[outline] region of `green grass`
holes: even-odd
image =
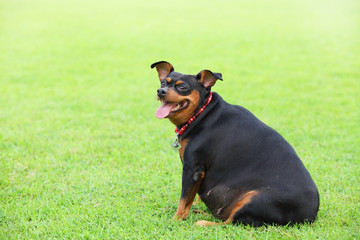
[[[275,239],[359,239],[360,200],[360,108],[360,4],[357,0],[319,1],[302,0],[208,1],[110,1],[1,0],[0,5],[0,239]],[[172,220],[179,200],[181,185],[181,163],[177,154],[170,149],[169,145],[175,136],[171,122],[155,119],[154,113],[159,104],[154,96],[159,84],[155,71],[148,66],[157,60],[169,60],[179,72],[195,74],[204,69],[222,72],[224,80],[213,88],[229,102],[244,106],[278,131],[293,145],[314,179],[320,191],[321,205],[316,223],[289,227],[272,226],[258,228],[235,226],[200,228],[193,225],[197,220],[204,219],[215,221],[213,217],[190,214],[189,219],[179,223]],[[202,204],[193,208],[206,211],[206,207]]]

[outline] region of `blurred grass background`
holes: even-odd
[[[221,239],[232,238],[359,239],[359,170],[360,35],[360,2],[355,0],[307,1],[261,0],[249,1],[134,1],[63,0],[1,0],[0,5],[0,239],[70,238],[81,239]],[[231,226],[202,229],[192,226],[195,221],[205,217],[193,214],[182,223],[172,221],[180,195],[181,181],[181,164],[177,154],[168,147],[175,136],[173,127],[167,120],[156,120],[154,113],[159,104],[154,96],[159,84],[155,71],[150,69],[150,64],[159,60],[166,60],[172,63],[176,71],[195,74],[204,68],[223,73],[224,80],[213,88],[229,102],[244,106],[283,135],[295,148],[317,184],[321,195],[321,204],[318,220],[312,225],[258,228]],[[205,211],[204,204],[193,207]]]

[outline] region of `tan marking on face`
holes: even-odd
[[[184,82],[180,80],[176,82],[176,85],[182,84]]]
[[[178,102],[184,101],[188,101],[188,106],[184,109],[180,111],[175,113],[167,118],[175,125],[178,126],[183,124],[187,122],[195,113],[195,109],[198,107],[199,103],[200,95],[198,91],[194,90],[193,90],[190,95],[184,96],[178,95]]]
[[[167,78],[166,79],[167,82],[171,82],[171,78],[169,77]]]
[[[172,102],[178,102],[180,99],[179,94],[175,92],[176,91],[170,88],[165,87],[166,90],[167,88],[168,92],[164,98],[162,99],[164,100],[168,102],[174,103]]]
[[[178,208],[174,217],[174,219],[182,220],[186,218],[188,216],[189,212],[190,209],[192,205],[196,194],[200,186],[201,182],[205,175],[205,174],[203,171],[199,179],[195,184],[191,190],[188,196],[182,196],[182,197],[179,202]]]
[[[184,162],[184,157],[183,157],[186,146],[188,142],[188,139],[182,139],[180,142],[181,148],[179,149],[179,153],[182,163]]]

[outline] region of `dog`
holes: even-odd
[[[218,94],[210,90],[218,80],[222,80],[222,73],[214,73],[209,70],[203,70],[195,75],[182,74],[174,71],[174,67],[169,62],[159,61],[150,66],[156,68],[161,85],[157,92],[157,97],[162,103],[155,114],[158,119],[168,118],[176,127],[177,138],[172,145],[178,151],[183,165],[182,178],[182,189],[179,203],[174,219],[184,220],[187,216],[197,193],[215,218],[222,219],[221,223],[202,220],[195,223],[200,226],[223,225],[231,223],[249,225],[256,227],[264,225],[284,225],[308,222],[313,222],[316,218],[319,207],[319,195],[318,190],[309,173],[293,148],[280,134],[257,118],[249,111],[243,107],[229,104]]]

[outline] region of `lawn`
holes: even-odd
[[[0,5],[0,239],[346,239],[360,239],[360,198],[360,2],[356,0],[308,0],[174,1],[26,0],[1,0]],[[232,226],[203,228],[192,225],[198,220],[204,219],[212,221],[217,219],[191,213],[188,219],[182,222],[172,220],[179,200],[181,187],[181,163],[176,152],[171,150],[170,144],[175,137],[174,128],[169,121],[156,119],[154,113],[159,104],[155,97],[159,82],[155,70],[150,69],[150,63],[167,59],[179,72],[196,74],[204,68],[223,73],[224,80],[213,87],[228,102],[244,106],[266,123],[281,133],[294,147],[318,186],[321,204],[317,220],[313,223],[288,227],[271,226],[256,228],[245,226]],[[200,204],[192,207],[206,212],[206,205]]]

